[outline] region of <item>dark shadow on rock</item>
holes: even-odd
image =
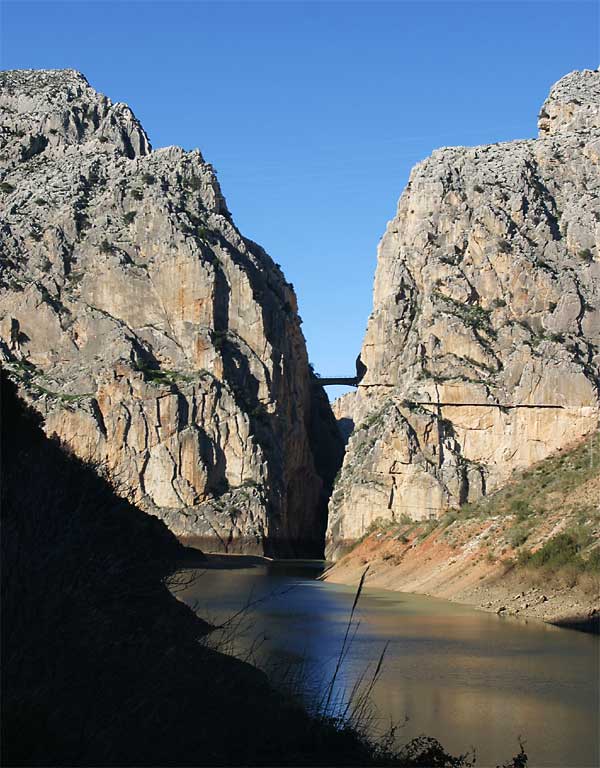
[[[326,393],[316,377],[311,376],[311,419],[309,427],[309,438],[316,470],[322,481],[322,485],[319,502],[319,549],[310,553],[312,557],[324,557],[324,546],[327,523],[328,505],[333,489],[335,478],[342,465],[345,447],[342,439]]]
[[[355,425],[354,420],[348,417],[342,417],[337,420],[337,426],[343,441],[346,445],[354,429]]]

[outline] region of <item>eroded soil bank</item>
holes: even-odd
[[[600,534],[600,437],[598,432],[585,440],[566,448],[526,471],[515,475],[505,487],[486,499],[448,512],[435,520],[415,522],[405,519],[395,522],[378,521],[361,541],[322,575],[325,581],[354,585],[368,566],[366,586],[429,595],[467,604],[503,615],[514,615],[598,632],[600,620],[600,566],[598,562],[598,541]]]
[[[502,615],[538,619],[554,624],[598,632],[600,618],[597,585],[590,581],[589,587],[569,585],[568,581],[546,579],[543,574],[524,569],[509,569],[503,564],[487,562],[485,552],[476,545],[465,544],[460,553],[439,539],[433,538],[419,545],[412,538],[405,544],[386,534],[379,538],[374,533],[322,575],[324,581],[349,585],[356,584],[368,565],[366,587],[422,594],[446,599]]]

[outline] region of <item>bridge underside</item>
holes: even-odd
[[[319,377],[319,382],[324,386],[338,385],[358,387],[358,377]]]

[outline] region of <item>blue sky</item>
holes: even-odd
[[[215,167],[230,209],[241,231],[264,246],[296,288],[310,359],[321,374],[352,374],[371,306],[377,245],[414,164],[440,146],[486,143],[535,136],[537,112],[553,81],[572,70],[599,66],[599,14],[597,2],[536,0],[380,2],[206,1],[35,2],[2,0],[1,9],[1,68],[75,68],[83,71],[92,85],[115,100],[126,101],[141,119],[155,147],[176,144],[189,149],[198,147]]]

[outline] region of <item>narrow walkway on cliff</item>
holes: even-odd
[[[564,405],[539,403],[537,404],[523,403],[523,404],[467,402],[416,401],[404,400],[401,402],[409,407],[417,405],[423,406],[446,407],[484,407],[506,409],[506,410],[522,408],[527,409],[563,409]],[[323,386],[330,386],[334,385],[349,386],[358,388],[359,384],[359,376],[334,376],[328,377],[315,373],[316,377]],[[395,385],[387,385],[370,385],[376,387],[392,387]]]

